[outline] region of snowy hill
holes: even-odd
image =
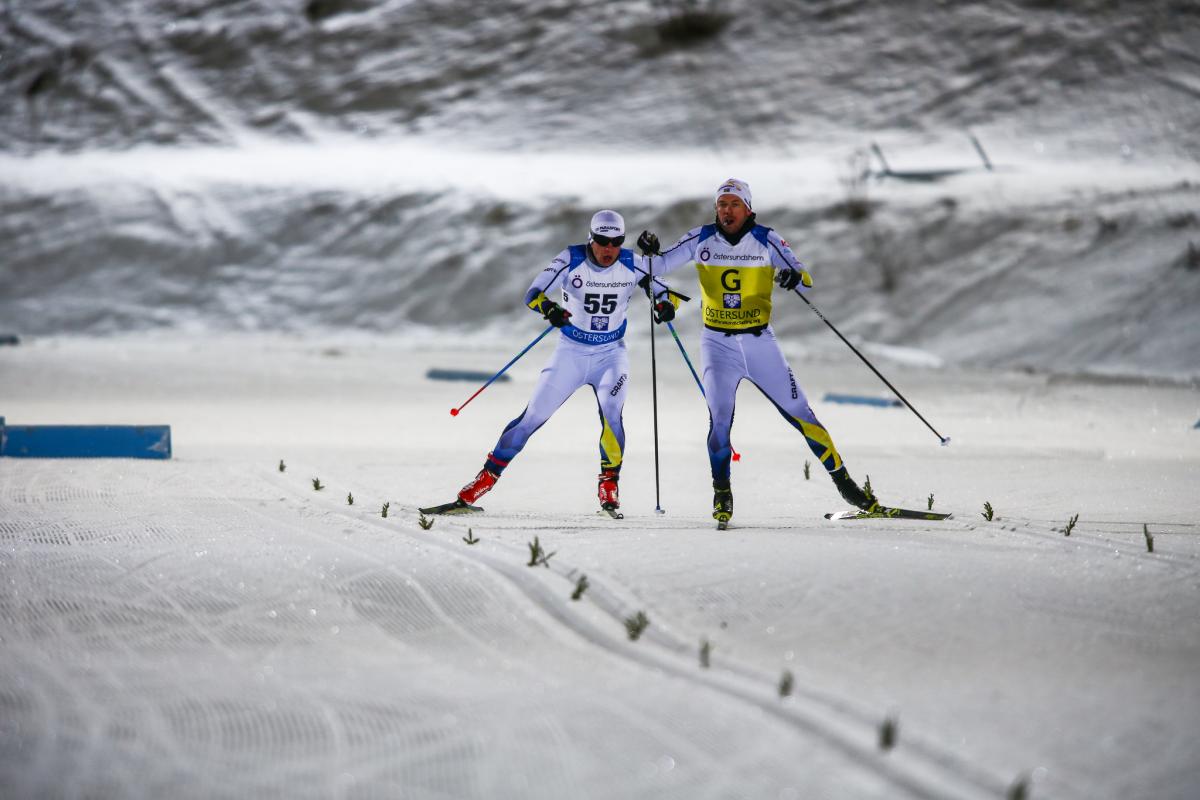
[[[534,273],[565,243],[580,240],[590,212],[609,205],[668,239],[708,219],[713,184],[734,173],[752,182],[763,222],[780,229],[815,273],[820,307],[860,342],[926,351],[944,363],[1193,378],[1199,375],[1200,209],[1200,83],[1195,76],[1200,17],[1193,4],[1027,3],[920,4],[902,9],[851,3],[489,3],[485,14],[470,3],[265,2],[105,4],[83,1],[8,5],[2,15],[0,89],[10,111],[0,118],[0,238],[5,248],[0,316],[8,330],[27,335],[115,333],[140,330],[433,332],[458,338],[532,322],[517,300]],[[1002,172],[957,176],[929,186],[858,181],[869,143],[880,142],[896,168],[980,166],[962,130],[977,132]],[[776,314],[780,331],[818,334],[821,323],[798,308]],[[816,356],[827,342],[822,335],[795,340]]]
[[[1122,144],[1161,155],[1197,156],[1200,85],[1196,75],[1200,12],[1189,2],[991,2],[884,4],[728,0],[653,2],[506,0],[486,3],[347,0],[241,0],[104,3],[97,0],[43,0],[5,6],[0,44],[6,54],[0,86],[11,110],[1,121],[5,149],[20,151],[164,144],[236,144],[252,132],[312,142],[328,131],[368,135],[422,134],[455,139],[481,149],[595,146],[728,148],[743,145],[801,152],[814,140],[838,140],[849,131],[916,131],[938,134],[968,126],[991,126],[1030,138],[1060,136],[1114,154]]]

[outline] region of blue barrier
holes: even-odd
[[[171,441],[170,426],[160,425],[127,426],[109,425],[5,425],[4,417],[0,417],[0,456],[23,458],[136,458],[167,459],[171,458]]]
[[[477,371],[431,368],[426,372],[426,378],[434,380],[457,381],[486,381],[493,377],[493,373]],[[494,382],[505,382],[511,380],[507,374],[502,374]]]
[[[830,402],[848,404],[857,404],[881,407],[899,407],[902,405],[899,400],[891,398],[881,398],[869,396],[846,394],[830,393],[826,393],[822,399],[826,402]]]

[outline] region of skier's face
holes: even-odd
[[[607,267],[612,265],[618,257],[620,252],[620,244],[612,243],[604,245],[594,241],[590,244],[593,260],[602,267]]]
[[[740,198],[730,193],[719,196],[716,202],[716,210],[717,220],[725,233],[734,233],[741,229],[751,212]]]

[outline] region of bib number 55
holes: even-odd
[[[603,294],[589,293],[584,295],[584,310],[590,314],[595,314],[599,313],[610,314],[616,310],[617,304],[617,295],[613,294]]]

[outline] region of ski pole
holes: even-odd
[[[556,328],[553,325],[549,326],[494,375],[489,379],[472,395],[461,405],[450,410],[451,416],[457,416],[461,410],[490,385],[502,375],[517,361],[538,343],[543,338]]]
[[[660,476],[657,398],[657,375],[656,366],[654,294],[651,284],[658,283],[668,294],[678,297],[686,303],[690,298],[665,286],[662,282],[654,279],[652,261],[649,271],[636,268],[645,275],[646,282],[644,287],[649,303],[650,319],[652,375],[652,406],[654,441],[656,508],[656,514],[666,514],[660,503]],[[649,258],[659,254],[656,246],[652,252],[644,247],[639,240],[639,247],[645,257]],[[674,336],[674,328],[668,323]],[[685,352],[684,357],[686,362],[687,357]],[[675,336],[676,342],[680,340]]]
[[[652,399],[655,471],[656,513],[665,514],[665,510],[661,507],[660,496],[659,438],[658,431],[657,396],[657,380],[656,365],[654,303],[653,298],[648,282],[646,290],[649,299],[652,369]]]
[[[804,301],[808,306],[888,387],[939,439],[943,446],[949,445],[950,437],[944,437],[921,415],[895,386],[883,376],[875,366],[856,348],[842,334],[822,313],[813,303],[795,287],[792,291]]]
[[[667,321],[666,324],[678,347],[680,352],[692,375],[703,397],[706,397],[706,393],[693,365],[688,356],[684,347],[671,322]],[[741,456],[731,445],[732,457],[733,461],[740,461]]]

